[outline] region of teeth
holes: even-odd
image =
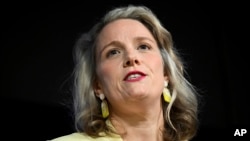
[[[140,74],[134,74],[130,75],[127,79],[129,80],[137,78],[141,76]]]

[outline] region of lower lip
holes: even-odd
[[[124,80],[127,82],[136,82],[141,80],[145,78],[145,76],[140,76],[140,77],[128,80]]]

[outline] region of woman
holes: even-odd
[[[171,34],[165,29],[151,10],[144,6],[130,6],[116,8],[107,13],[100,22],[93,27],[88,34],[81,36],[76,45],[75,52],[75,60],[76,62],[74,74],[75,79],[74,83],[74,109],[76,133],[74,133],[53,139],[52,141],[64,141],[95,140],[102,141],[106,140],[119,141],[131,140],[156,141],[174,141],[191,140],[195,135],[198,127],[197,110],[198,105],[197,98],[197,94],[194,88],[184,76],[184,72],[183,63],[181,59],[173,45]]]

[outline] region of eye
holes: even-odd
[[[149,50],[150,48],[151,47],[145,44],[143,44],[139,46],[138,49],[141,50]]]
[[[115,49],[113,49],[107,52],[107,57],[111,57],[115,55],[120,54],[120,51]]]

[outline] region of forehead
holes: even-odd
[[[151,33],[146,27],[145,25],[138,21],[133,19],[119,19],[107,24],[101,31],[99,35],[99,41],[105,40],[109,41],[114,40],[116,40],[122,37],[129,37],[131,38],[140,36],[143,37],[153,38],[152,34]]]

